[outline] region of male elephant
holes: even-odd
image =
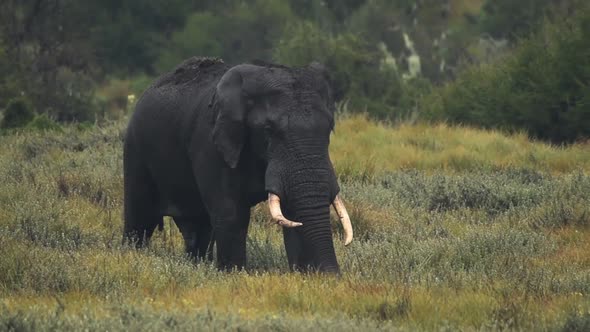
[[[124,146],[124,236],[141,246],[150,238],[156,226],[161,225],[163,216],[171,216],[182,233],[188,253],[198,258],[212,258],[211,249],[214,241],[217,249],[217,263],[220,269],[244,268],[246,261],[246,239],[251,207],[267,198],[273,221],[283,227],[284,241],[290,267],[297,270],[315,270],[339,273],[339,267],[334,250],[329,215],[330,204],[334,205],[344,227],[346,245],[352,240],[352,229],[348,215],[338,195],[339,188],[328,151],[330,133],[334,125],[334,105],[324,69],[316,64],[303,69],[263,63],[228,66],[222,60],[196,57],[187,60],[172,71],[165,74],[146,90],[138,102],[127,129]]]

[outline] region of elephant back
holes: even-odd
[[[219,78],[230,67],[224,63],[222,59],[206,57],[192,57],[184,61],[171,71],[163,75],[158,79],[155,82],[152,87],[155,88],[160,88],[166,86],[176,86],[189,84],[201,81],[207,81],[213,78]]]

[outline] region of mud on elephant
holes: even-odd
[[[339,273],[339,267],[335,253],[329,216],[330,204],[334,206],[343,223],[346,245],[352,240],[352,229],[349,217],[339,195],[339,185],[328,152],[330,134],[334,125],[334,104],[324,68],[315,64],[301,69],[265,63],[243,64],[231,67],[219,59],[195,58],[187,60],[155,81],[144,93],[138,102],[127,129],[124,147],[124,236],[141,246],[150,238],[156,226],[161,225],[163,216],[171,216],[181,231],[188,252],[195,257],[211,259],[212,243],[216,245],[218,267],[223,269],[242,268],[246,265],[246,238],[252,206],[267,199],[274,222],[282,226],[286,251],[290,267],[297,270],[315,270]]]

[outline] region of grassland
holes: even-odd
[[[134,251],[120,244],[122,223],[122,122],[86,130],[69,127],[60,132],[19,132],[0,137],[0,330],[34,331],[53,330],[192,330],[196,328],[220,330],[389,330],[590,330],[590,145],[580,144],[562,148],[530,141],[522,134],[507,136],[496,132],[446,126],[403,125],[393,128],[368,121],[362,117],[342,117],[338,123],[330,150],[355,227],[356,239],[348,248],[337,242],[337,252],[344,274],[339,278],[288,272],[280,230],[267,224],[269,218],[263,205],[254,208],[248,244],[250,266],[247,272],[221,273],[208,264],[196,265],[183,256],[179,231],[169,220],[147,250]],[[336,222],[336,238],[341,235]]]

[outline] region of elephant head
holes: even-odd
[[[313,64],[306,68],[291,68],[282,66],[245,64],[233,67],[223,75],[216,87],[215,101],[218,112],[213,133],[213,140],[229,167],[237,168],[245,150],[260,160],[265,167],[264,184],[268,197],[270,211],[275,223],[284,226],[284,238],[290,267],[301,270],[311,269],[328,272],[340,272],[334,251],[329,214],[330,204],[334,206],[343,224],[346,244],[352,242],[352,229],[348,215],[339,196],[339,188],[328,150],[331,132],[334,126],[334,103],[325,71],[321,66]]]

